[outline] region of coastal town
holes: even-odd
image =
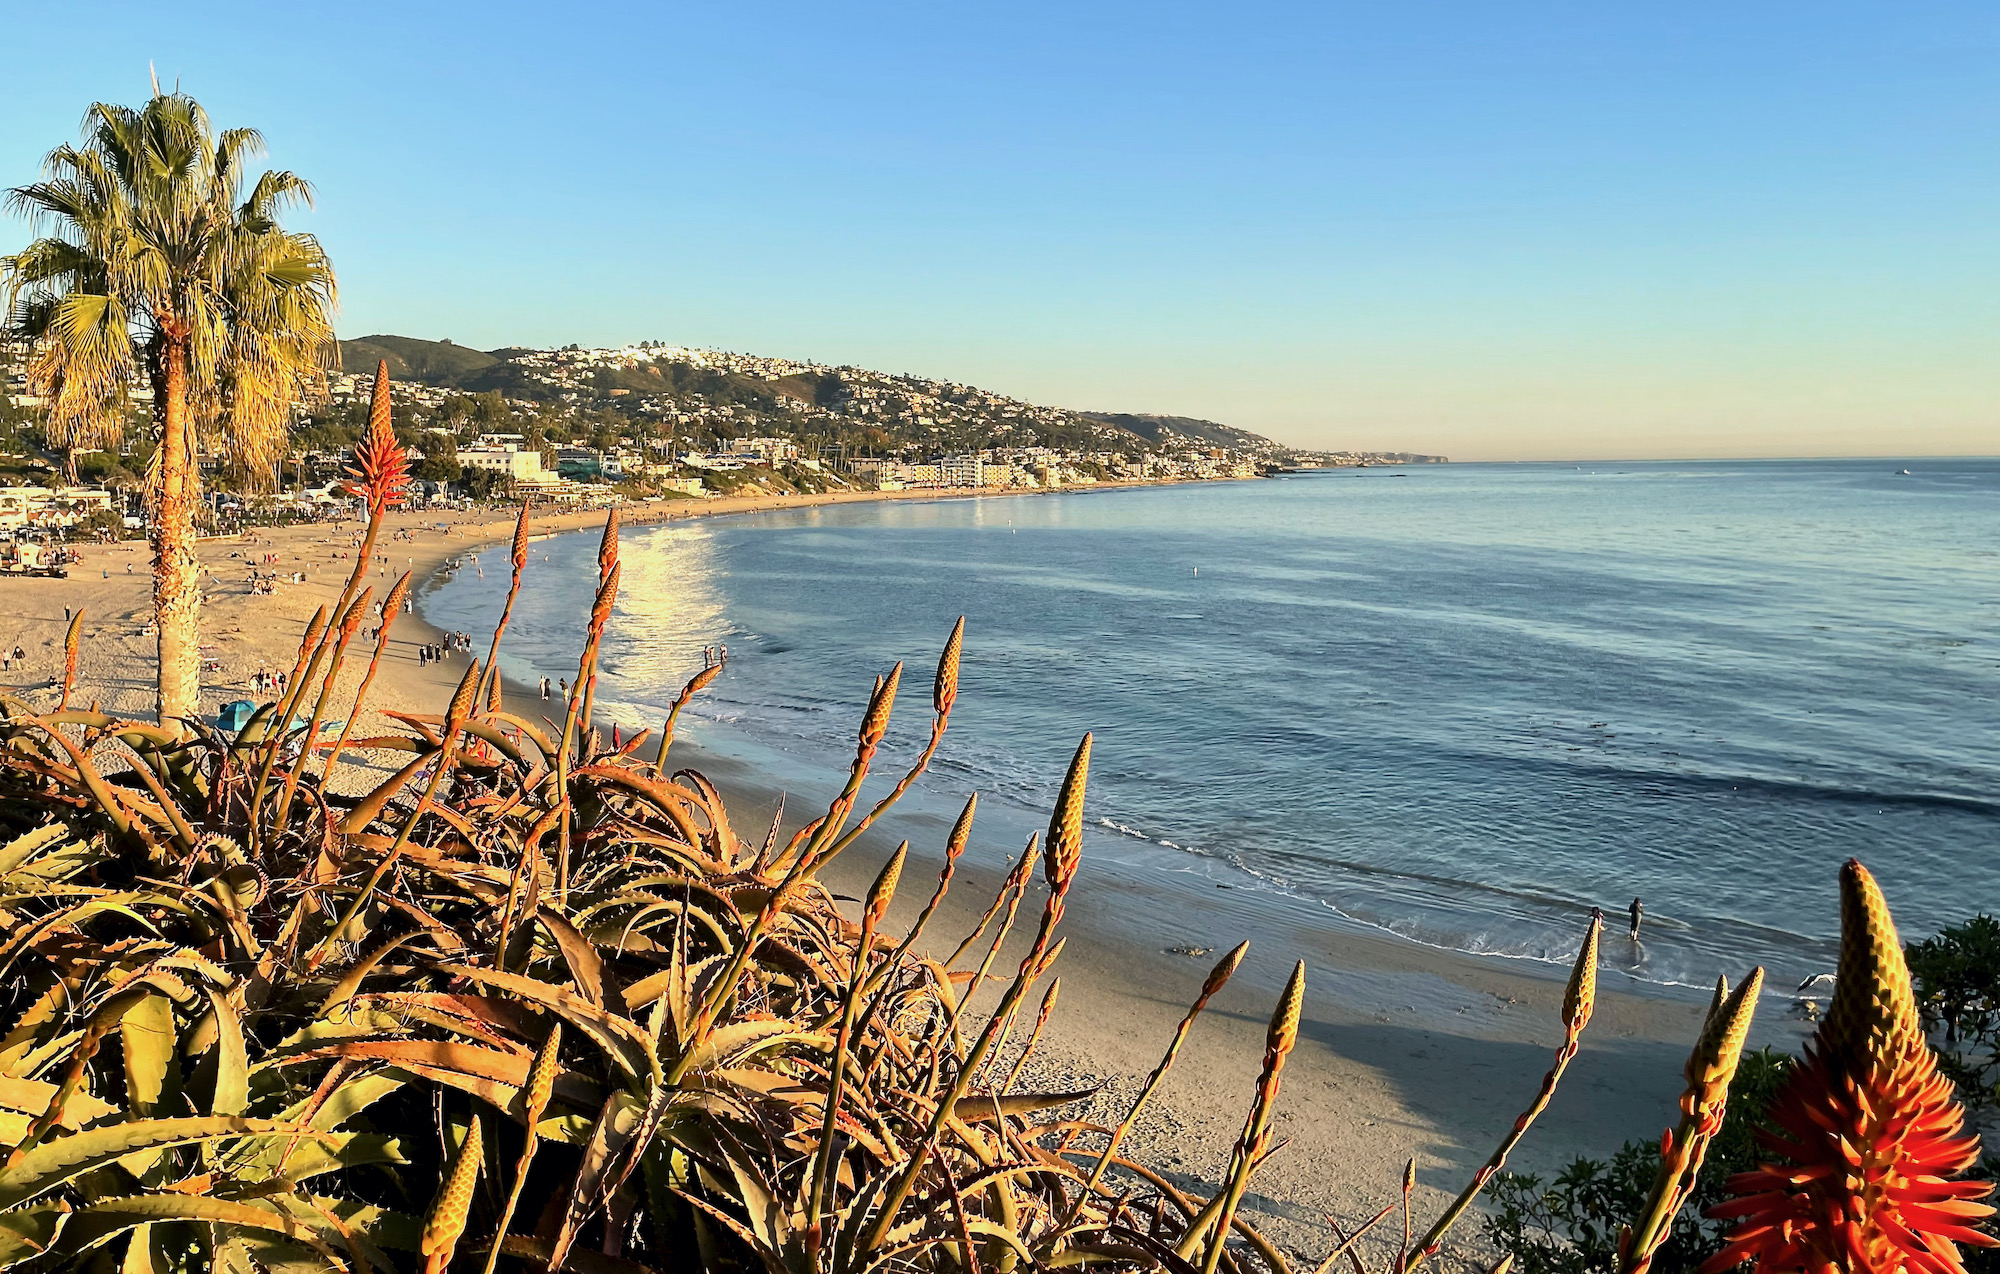
[[[962,383],[797,360],[644,341],[622,347],[474,350],[447,342],[376,335],[339,344],[340,367],[327,378],[324,400],[297,408],[285,455],[267,471],[248,472],[222,453],[201,457],[212,516],[223,520],[344,504],[342,483],[363,425],[377,365],[388,365],[397,432],[415,456],[413,499],[429,507],[521,498],[596,506],[630,499],[744,497],[875,491],[1036,491],[1108,485],[1247,479],[1300,468],[1437,462],[1443,457],[1359,452],[1303,452],[1233,427],[1182,417],[1095,413],[1034,404]],[[129,389],[129,424],[115,446],[64,452],[39,424],[43,401],[30,391],[24,359],[0,354],[0,525],[129,535],[144,526],[139,491],[150,451],[150,387],[138,378]]]

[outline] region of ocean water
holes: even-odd
[[[1873,461],[1442,466],[1319,472],[1274,480],[1022,497],[890,502],[632,528],[600,692],[615,721],[654,726],[709,642],[729,646],[730,668],[690,713],[699,743],[758,765],[802,800],[823,801],[838,782],[873,675],[907,659],[903,705],[882,774],[922,740],[933,660],[956,615],[968,622],[960,705],[940,759],[911,802],[942,818],[975,789],[996,856],[1044,818],[1071,749],[1094,730],[1090,850],[1137,870],[1181,872],[1352,926],[1500,959],[1566,962],[1592,906],[1609,913],[1608,961],[1641,981],[1692,987],[1761,961],[1780,979],[1831,970],[1839,862],[1857,855],[1881,878],[1908,937],[2000,904],[2000,460]],[[518,678],[571,676],[594,577],[594,536],[539,540],[503,659]],[[488,632],[507,582],[504,550],[434,589],[422,604],[433,623]],[[1646,903],[1641,942],[1624,940],[1623,912],[1635,895]]]

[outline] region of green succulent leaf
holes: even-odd
[[[190,1144],[234,1138],[291,1136],[322,1137],[326,1134],[275,1121],[232,1117],[195,1117],[142,1120],[100,1126],[43,1142],[27,1152],[14,1166],[0,1173],[0,1208],[12,1208],[82,1175],[133,1154]]]
[[[203,1195],[171,1192],[128,1196],[99,1201],[78,1209],[63,1231],[60,1242],[64,1252],[83,1253],[120,1234],[157,1221],[190,1221],[279,1234],[316,1252],[332,1269],[345,1270],[350,1268],[320,1236],[296,1220],[272,1207]]]

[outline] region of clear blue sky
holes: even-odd
[[[1205,415],[1296,443],[1439,451],[1458,458],[2000,452],[2000,8],[1990,3],[1470,3],[632,4],[211,5],[18,7],[0,22],[9,50],[0,125],[0,184],[21,184],[94,100],[141,101],[149,60],[224,123],[262,128],[272,160],[314,181],[320,205],[301,221],[322,236],[341,274],[344,336],[386,331],[482,346],[661,339],[924,373],[1068,406]],[[0,222],[0,251],[25,241],[19,222]]]

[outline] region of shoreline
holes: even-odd
[[[1418,1209],[1438,1210],[1462,1187],[1525,1106],[1561,1038],[1558,1013],[1567,967],[1449,950],[1346,921],[1305,898],[1239,889],[1225,897],[1211,874],[1159,869],[1100,834],[1085,852],[1085,877],[1064,921],[1070,949],[1056,969],[1063,993],[1022,1086],[1063,1091],[1106,1083],[1088,1117],[1115,1123],[1217,956],[1240,939],[1252,939],[1250,958],[1195,1031],[1132,1145],[1182,1187],[1215,1181],[1243,1118],[1275,995],[1297,956],[1308,964],[1307,1038],[1288,1070],[1278,1134],[1299,1143],[1273,1159],[1248,1204],[1273,1236],[1323,1250],[1322,1212],[1356,1223],[1395,1197],[1406,1157],[1418,1158]],[[1603,967],[1599,1011],[1568,1081],[1511,1166],[1546,1175],[1580,1154],[1605,1159],[1627,1140],[1653,1141],[1674,1115],[1686,1053],[1697,1035],[1708,990],[1635,982],[1615,967]],[[751,759],[728,753],[729,727],[691,719],[675,743],[675,764],[704,772],[728,797],[739,835],[762,833],[787,788],[786,829],[817,813],[827,776],[755,763],[769,751],[753,744]],[[909,800],[825,873],[839,894],[858,898],[898,839],[909,839],[911,855],[890,925],[908,925],[934,886],[949,819],[920,794],[946,780],[934,770]],[[979,829],[924,948],[943,955],[970,929],[1020,841],[995,836],[996,805],[982,804]],[[1773,994],[1755,1039],[1791,1048],[1804,1031]],[[884,758],[868,790],[890,782],[895,759]],[[994,967],[1011,970],[1020,953],[1010,948]],[[1210,948],[1200,958],[1174,953],[1175,946]],[[1476,1238],[1475,1222],[1456,1239]]]
[[[1220,953],[1244,937],[1253,943],[1245,965],[1199,1023],[1131,1146],[1180,1185],[1216,1180],[1247,1108],[1271,1005],[1295,957],[1308,964],[1306,1022],[1279,1101],[1276,1134],[1294,1142],[1261,1170],[1246,1206],[1278,1242],[1324,1253],[1326,1212],[1350,1225],[1397,1196],[1405,1159],[1417,1157],[1418,1213],[1433,1214],[1468,1180],[1531,1096],[1559,1040],[1563,969],[1523,966],[1344,927],[1295,900],[1236,891],[1224,902],[1210,877],[1157,870],[1087,850],[1084,877],[1069,909],[1061,997],[1023,1087],[1061,1090],[1108,1081],[1089,1116],[1115,1122]],[[1579,1154],[1605,1158],[1627,1139],[1653,1139],[1670,1122],[1707,997],[1628,989],[1607,975],[1598,1011],[1569,1077],[1511,1167],[1546,1173]],[[213,576],[203,629],[221,670],[205,678],[204,713],[247,691],[256,669],[290,667],[304,623],[351,572],[354,522],[254,532],[254,539],[204,540],[198,553]],[[0,643],[29,649],[30,687],[61,669],[64,605],[86,607],[77,698],[121,715],[150,717],[153,640],[138,634],[151,610],[145,545],[88,546],[69,580],[16,580],[16,626]],[[414,648],[441,635],[424,617],[422,599],[446,577],[448,559],[501,546],[512,537],[513,516],[392,514],[369,583],[380,595],[403,569],[411,570],[416,611],[397,617],[361,731],[373,731],[385,711],[436,712],[463,672],[462,655],[420,668]],[[906,927],[934,886],[945,829],[931,814],[897,811],[827,872],[830,886],[856,896],[901,835],[913,852],[889,923]],[[889,499],[954,499],[1071,492],[918,492],[660,501],[620,509],[625,526]],[[740,835],[766,827],[788,775],[759,773],[686,737],[675,742],[677,767],[703,770],[727,796]],[[978,832],[925,945],[947,952],[991,897],[1007,853]],[[1792,1047],[1803,1030],[1769,995],[1752,1042]],[[533,538],[602,528],[603,509],[535,517]],[[254,596],[243,578],[252,570],[306,570],[306,581]],[[508,679],[504,690],[517,711],[539,694]],[[795,790],[787,823],[815,814],[812,799]],[[351,695],[371,642],[340,678]],[[1199,958],[1168,953],[1174,945],[1213,949]],[[489,634],[473,633],[472,650],[483,659]],[[1162,484],[1102,484],[1077,493]],[[1476,1239],[1471,1218],[1454,1238]],[[1012,948],[994,966],[1012,971]]]

